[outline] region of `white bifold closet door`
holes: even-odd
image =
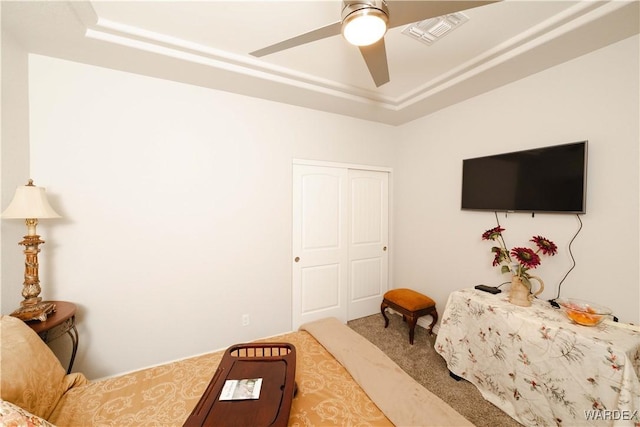
[[[388,182],[389,172],[345,168],[294,164],[293,169],[293,250],[292,270],[293,282],[292,296],[293,330],[297,329],[301,324],[329,316],[335,317],[344,322],[378,312],[383,295],[388,288]]]

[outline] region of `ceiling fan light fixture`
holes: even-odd
[[[385,10],[383,10],[384,2],[373,2],[373,4],[357,2],[346,5],[343,10],[342,33],[345,39],[351,44],[357,46],[365,46],[370,45],[380,40],[386,32],[388,21],[388,16]]]

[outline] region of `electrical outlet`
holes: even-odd
[[[248,326],[250,323],[250,319],[249,314],[243,314],[242,317],[242,326]]]

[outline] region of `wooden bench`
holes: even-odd
[[[409,326],[409,341],[413,346],[415,328],[418,318],[427,315],[432,315],[432,321],[428,328],[429,335],[432,335],[432,330],[438,319],[435,302],[431,298],[413,290],[404,288],[397,288],[389,291],[385,293],[381,305],[381,312],[385,320],[385,328],[388,328],[389,320],[386,314],[386,308],[390,308],[402,314],[403,320],[407,322]]]

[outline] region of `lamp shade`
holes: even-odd
[[[2,214],[2,218],[11,219],[33,219],[56,218],[60,218],[60,215],[50,206],[45,193],[45,188],[34,186],[31,179],[28,185],[18,187],[11,202]]]

